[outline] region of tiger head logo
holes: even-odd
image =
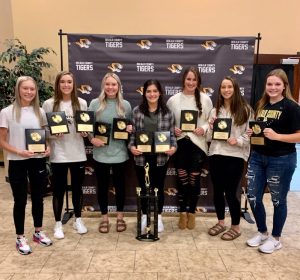
[[[116,195],[116,191],[114,186],[109,189],[109,193],[113,194],[115,196]]]
[[[148,40],[139,40],[141,41],[137,42],[137,45],[142,49],[150,49],[151,45],[152,47],[152,42]]]
[[[183,68],[180,64],[173,64],[171,65],[167,68],[171,73],[180,74]]]
[[[196,211],[194,212],[198,213],[202,213],[200,212],[205,213],[207,212],[207,208],[198,206],[197,208],[196,206]]]
[[[89,85],[81,85],[76,89],[80,92],[82,93],[80,94],[90,94],[92,90],[92,87]]]
[[[111,70],[113,72],[121,72],[123,68],[123,65],[119,63],[115,62],[113,63],[110,64],[110,66],[109,64],[107,68]]]
[[[229,70],[233,72],[235,74],[242,75],[244,72],[246,68],[244,67],[246,66],[240,65],[233,65]]]
[[[136,92],[137,92],[141,95],[143,95],[143,86],[142,86],[138,88],[137,87]]]
[[[207,94],[208,96],[212,96],[214,92],[214,89],[210,87],[203,87],[201,90],[201,91],[203,94]]]
[[[204,50],[211,51],[216,50],[214,49],[218,46],[217,45],[214,41],[210,40],[208,41],[206,41],[202,44],[200,45],[204,48],[206,49]]]
[[[164,193],[167,194],[169,196],[176,196],[178,192],[176,188],[172,187],[170,187],[166,189],[165,188]]]
[[[91,44],[91,41],[86,38],[82,38],[77,42],[74,43],[76,44],[81,48],[89,48]]]

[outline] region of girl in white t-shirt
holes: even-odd
[[[56,224],[54,230],[54,237],[58,239],[64,239],[64,234],[61,219],[64,195],[67,187],[68,170],[70,170],[71,179],[72,199],[75,215],[75,219],[73,226],[77,233],[82,234],[88,232],[86,227],[81,219],[82,197],[82,185],[85,174],[85,168],[86,156],[83,138],[88,135],[85,133],[77,133],[74,120],[76,110],[87,110],[87,104],[84,99],[77,97],[76,86],[73,74],[64,70],[56,75],[55,88],[55,93],[53,97],[45,101],[43,105],[44,112],[53,112],[64,111],[67,118],[69,130],[70,134],[59,134],[50,137],[51,154],[50,159],[52,171],[53,197],[53,207]]]
[[[18,78],[15,89],[15,102],[2,110],[0,114],[0,146],[7,151],[7,158],[9,162],[8,174],[14,200],[13,216],[17,236],[16,243],[17,252],[24,255],[30,254],[32,250],[24,235],[25,211],[27,200],[28,179],[31,187],[32,213],[35,230],[32,240],[44,246],[49,246],[53,243],[42,229],[43,211],[43,193],[46,182],[46,161],[45,157],[49,155],[50,151],[48,146],[43,154],[37,154],[27,149],[25,135],[25,129],[41,129],[46,123],[44,111],[39,106],[39,99],[37,86],[33,78],[27,76],[23,76]]]

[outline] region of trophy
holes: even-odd
[[[152,133],[144,131],[139,131],[137,132],[136,133],[136,141],[137,149],[144,153],[151,153],[152,151],[152,145],[153,137]]]
[[[253,133],[250,138],[250,143],[253,145],[265,145],[265,139],[263,131],[266,127],[266,122],[262,121],[249,121],[249,128],[251,128],[253,132]]]
[[[190,131],[190,132],[195,130],[197,126],[198,112],[199,111],[191,110],[182,110],[181,113],[180,125],[180,129],[183,131]]]
[[[26,147],[26,149],[32,152],[37,153],[44,153],[46,149],[45,132],[45,130],[43,129],[25,129]]]
[[[224,140],[226,141],[230,136],[232,121],[232,119],[230,118],[217,118],[214,122],[213,126],[213,130],[212,139],[215,140]]]
[[[122,118],[114,118],[113,121],[113,139],[118,140],[128,140],[129,134],[126,130],[127,126],[127,120]]]
[[[77,132],[89,132],[93,133],[94,131],[94,112],[92,111],[76,111],[75,115],[76,129]]]
[[[158,194],[158,190],[156,187],[153,191],[154,193],[155,194],[151,193],[150,185],[149,172],[149,163],[147,162],[144,168],[145,170],[145,181],[146,193],[145,195],[141,194],[141,188],[139,187],[136,188],[137,194],[137,234],[136,239],[140,241],[146,241],[151,242],[159,240],[158,235],[158,197],[157,192]],[[141,199],[146,199],[147,201],[147,218],[146,233],[143,234],[141,230],[142,209],[141,208]],[[151,233],[151,204],[153,204],[153,210],[154,210],[153,214],[154,216],[153,233]]]
[[[69,127],[68,127],[66,115],[64,111],[60,111],[62,112],[50,112],[46,113],[46,114],[51,135],[60,134],[60,133],[67,134],[69,133]]]
[[[154,147],[155,153],[162,153],[168,151],[170,148],[170,131],[161,131],[159,132],[155,132],[154,135]]]
[[[103,141],[105,145],[109,145],[110,136],[111,124],[102,122],[96,122],[95,125],[94,137],[99,139]]]

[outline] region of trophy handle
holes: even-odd
[[[137,198],[137,236],[140,236],[141,234],[141,216],[142,218],[141,213],[141,188],[139,187],[136,188]]]
[[[154,191],[154,238],[158,238],[158,197],[157,192],[158,194],[158,188],[155,188]]]

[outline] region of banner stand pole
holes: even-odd
[[[248,203],[247,188],[242,187],[243,193],[245,199],[245,203],[243,208],[241,208],[241,217],[243,217],[248,223],[253,224],[255,223],[250,214],[248,211]],[[258,65],[259,59],[259,54],[260,40],[262,39],[261,34],[259,32],[256,38],[257,42],[256,54],[255,65]],[[254,90],[256,87],[256,75],[254,75],[254,79],[253,86]]]
[[[67,33],[63,33],[61,28],[60,30],[59,28],[59,32],[58,34],[60,38],[60,70],[63,71],[63,47],[62,36],[67,35]]]
[[[74,209],[70,209],[69,206],[69,198],[68,194],[69,188],[69,184],[66,188],[65,192],[66,198],[66,206],[65,211],[66,211],[63,216],[62,220],[62,224],[66,224],[72,217],[74,213]],[[67,33],[63,33],[61,28],[60,30],[59,28],[59,32],[58,34],[60,38],[60,70],[63,71],[63,51],[62,36],[67,35]]]

